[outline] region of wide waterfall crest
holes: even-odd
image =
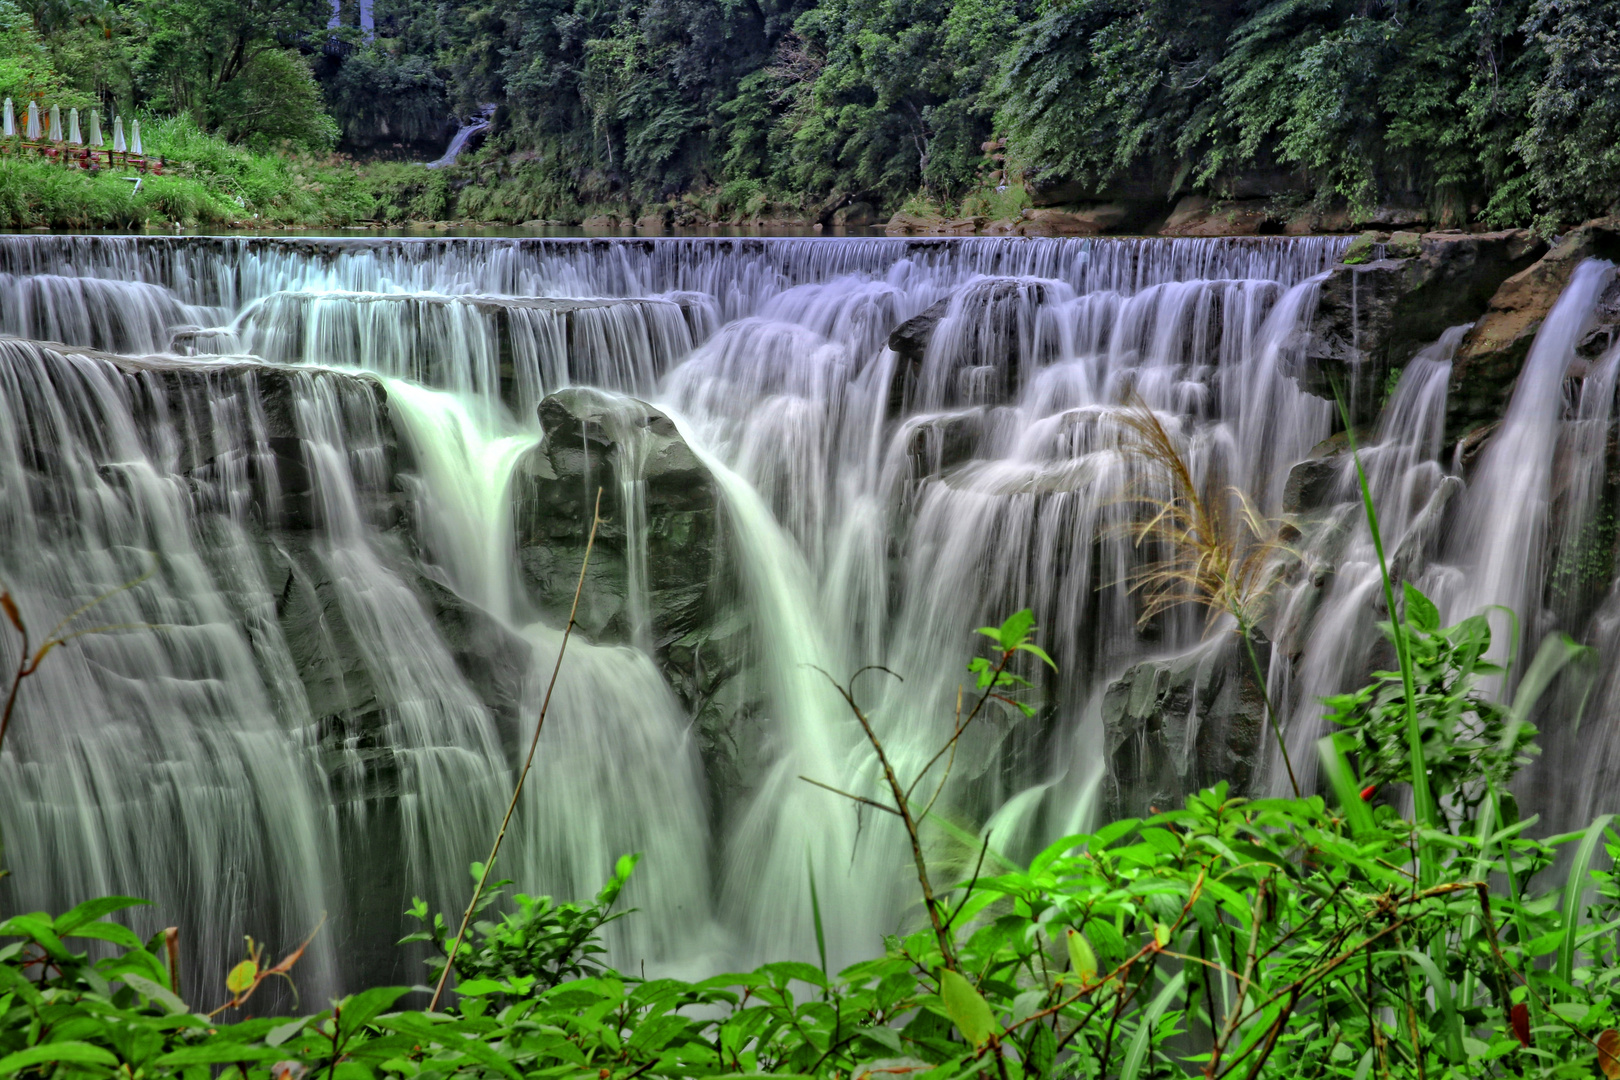
[[[59,908],[96,892],[129,891],[158,901],[137,926],[181,925],[194,981],[216,979],[243,935],[292,942],[328,910],[335,924],[299,972],[305,991],[419,978],[418,958],[393,947],[411,894],[457,911],[509,791],[561,639],[598,487],[605,520],[525,801],[497,872],[528,891],[583,898],[627,851],[645,853],[626,899],[643,913],[614,925],[614,961],[651,970],[815,953],[808,881],[815,874],[834,960],[868,954],[879,936],[915,921],[898,828],[799,778],[878,797],[875,757],[833,684],[872,664],[851,688],[902,773],[915,774],[950,734],[975,628],[1029,606],[1059,667],[1025,695],[1034,717],[995,703],[924,782],[954,830],[929,834],[941,860],[957,859],[964,829],[1015,858],[1046,839],[1216,778],[1276,790],[1271,736],[1224,628],[1191,606],[1143,622],[1131,575],[1150,557],[1132,531],[1137,499],[1159,483],[1121,410],[1151,408],[1209,492],[1241,491],[1266,515],[1293,514],[1301,531],[1262,645],[1294,761],[1308,773],[1323,694],[1344,690],[1374,664],[1382,591],[1331,405],[1298,386],[1320,285],[1345,239],[353,240],[0,237],[0,385],[0,576],[36,627],[149,572],[95,616],[131,628],[74,642],[31,680],[0,766],[8,907]],[[1447,457],[1444,402],[1459,327],[1409,362],[1363,452],[1395,570],[1462,615],[1481,602],[1520,601],[1539,628],[1591,624],[1593,641],[1620,643],[1616,602],[1541,601],[1541,588],[1601,517],[1620,350],[1572,359],[1612,269],[1587,262],[1546,323],[1504,423],[1479,460]],[[1601,753],[1582,766],[1588,790],[1617,767]],[[1540,497],[1504,508],[1529,469]]]

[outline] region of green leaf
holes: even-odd
[[[271,1047],[258,1047],[221,1040],[211,1040],[198,1044],[179,1048],[156,1059],[155,1065],[164,1066],[208,1065],[242,1061],[262,1061],[284,1056],[281,1050]]]
[[[1460,1064],[1466,1060],[1461,1020],[1454,1004],[1450,981],[1444,977],[1432,959],[1427,955],[1416,950],[1407,950],[1406,954],[1418,965],[1430,982],[1433,993],[1447,1056],[1453,1064]]]
[[[1350,765],[1334,736],[1329,735],[1320,739],[1317,744],[1323,770],[1327,775],[1354,837],[1359,836],[1373,829],[1372,812],[1362,798]]]
[[[143,944],[133,931],[121,924],[106,922],[91,922],[79,926],[65,936],[75,938],[91,938],[110,942],[131,950],[142,948]]]
[[[127,896],[110,896],[90,900],[80,904],[55,919],[54,928],[58,936],[67,937],[76,929],[87,923],[98,920],[113,912],[135,906],[149,905],[149,901]]]
[[[354,1032],[368,1024],[392,1006],[401,997],[411,991],[410,987],[375,987],[347,998],[341,1004],[340,1019],[344,1032]]]
[[[1033,612],[1029,609],[1024,609],[1008,617],[999,628],[985,627],[978,628],[977,632],[996,641],[1004,652],[1014,651],[1024,642],[1035,623]]]
[[[189,1009],[183,1001],[170,990],[153,980],[135,973],[126,973],[117,977],[122,981],[142,995],[165,1008],[170,1014],[179,1015],[189,1013]]]
[[[498,980],[486,978],[478,978],[458,982],[455,989],[458,994],[468,997],[485,996],[491,994],[504,992],[505,986]]]
[[[0,1075],[14,1075],[34,1066],[56,1062],[113,1067],[118,1066],[118,1059],[106,1049],[81,1041],[68,1040],[29,1047],[0,1058]]]
[[[271,1029],[264,1038],[266,1045],[271,1046],[279,1046],[303,1030],[313,1017],[306,1016],[294,1020]]]
[[[1029,1041],[1029,1066],[1028,1075],[1041,1076],[1048,1076],[1052,1074],[1057,1049],[1055,1033],[1052,1028],[1043,1023],[1037,1023]]]
[[[1418,630],[1432,633],[1440,628],[1440,618],[1437,606],[1408,581],[1403,583],[1406,621]]]
[[[1070,927],[1067,934],[1067,945],[1071,966],[1074,972],[1078,974],[1083,984],[1088,985],[1095,982],[1099,969],[1096,955],[1084,934]]]
[[[1018,650],[1030,653],[1036,656],[1048,665],[1053,671],[1057,671],[1057,666],[1048,654],[1040,647],[1032,643],[1026,643],[1019,644]]]
[[[966,1041],[976,1047],[983,1047],[997,1030],[994,1014],[985,999],[961,974],[948,969],[942,969],[940,973],[941,996],[947,1013]]]
[[[32,939],[56,959],[67,959],[72,955],[63,944],[55,931],[53,922],[41,912],[14,916],[0,924],[0,936],[13,935],[28,937]]]
[[[1588,883],[1588,871],[1596,847],[1614,815],[1606,814],[1595,818],[1583,835],[1568,873],[1563,896],[1563,939],[1559,947],[1555,970],[1559,978],[1567,984],[1573,981],[1573,968],[1582,909],[1582,899]]]
[[[227,989],[235,996],[239,996],[253,986],[258,974],[258,967],[255,961],[249,959],[241,962],[231,969],[227,976],[226,983]]]
[[[1175,975],[1158,994],[1143,1013],[1135,1035],[1125,1057],[1118,1080],[1136,1080],[1149,1053],[1153,1031],[1169,1004],[1181,990],[1186,974],[1182,972]]]

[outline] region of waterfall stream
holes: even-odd
[[[1012,859],[1103,817],[1216,778],[1283,792],[1264,715],[1220,705],[1231,635],[1190,604],[1143,623],[1131,578],[1152,555],[1132,533],[1133,500],[1156,482],[1120,417],[1128,400],[1153,409],[1214,497],[1238,490],[1267,516],[1283,513],[1295,464],[1328,454],[1335,407],[1294,382],[1322,280],[1345,239],[272,240],[0,236],[0,566],[34,635],[91,601],[73,628],[111,626],[56,650],[26,684],[0,762],[1,908],[55,909],[110,891],[152,898],[135,928],[181,927],[191,986],[216,987],[246,933],[284,949],[332,915],[297,974],[304,993],[422,978],[421,954],[395,948],[412,895],[457,913],[512,789],[562,637],[598,487],[605,520],[523,805],[496,872],[526,892],[587,899],[623,852],[644,853],[609,942],[616,964],[696,970],[816,954],[809,881],[815,875],[831,961],[852,961],[919,917],[898,824],[800,778],[880,799],[883,775],[834,682],[847,684],[900,772],[941,791],[930,843],[944,879],[973,859],[975,833]],[[1407,364],[1364,454],[1393,563],[1456,619],[1490,604],[1511,604],[1534,635],[1561,628],[1620,656],[1620,591],[1582,605],[1545,599],[1560,560],[1603,521],[1619,347],[1575,361],[1612,266],[1583,263],[1540,333],[1503,423],[1476,464],[1453,460],[1442,431],[1457,327]],[[1381,583],[1346,457],[1336,457],[1264,630],[1291,756],[1310,785],[1323,695],[1353,688],[1377,662]],[[1030,672],[1029,715],[994,701],[947,760],[933,757],[953,731],[976,628],[1031,607],[1058,673]],[[1548,814],[1579,816],[1613,789],[1616,737],[1583,755],[1572,731],[1547,731],[1548,753],[1581,776]],[[1620,680],[1596,692],[1586,733],[1620,722]],[[922,328],[915,347],[889,348],[894,329]],[[1191,671],[1187,701],[1165,690]]]

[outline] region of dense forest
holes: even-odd
[[[1608,212],[1620,197],[1620,22],[1614,0],[486,0],[378,0],[365,11],[345,0],[334,28],[329,0],[0,0],[0,93],[191,115],[203,129],[236,140],[341,148],[358,156],[427,160],[441,150],[458,117],[495,105],[493,132],[469,167],[478,182],[463,209],[510,220],[566,215],[593,206],[705,205],[712,212],[830,214],[838,207],[1006,214],[1031,197],[1050,204],[1126,198],[1172,204],[1180,195],[1268,199],[1280,206],[1423,205],[1432,221],[1549,224]]]

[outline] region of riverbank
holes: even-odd
[[[892,214],[838,195],[787,201],[727,187],[687,192],[662,202],[581,204],[536,187],[541,169],[504,154],[482,152],[446,169],[427,169],[419,162],[371,161],[291,149],[257,153],[202,133],[186,117],[147,119],[149,154],[167,159],[163,176],[116,169],[89,172],[42,158],[8,154],[0,158],[0,229],[60,231],[99,230],[387,230],[410,227],[434,230],[510,228],[550,231],[575,228],[597,235],[657,235],[724,230],[839,235],[878,233],[900,236],[1066,236],[1115,235],[1205,237],[1455,230],[1481,232],[1488,228],[1418,204],[1365,206],[1305,203],[1273,196],[1227,200],[1188,195],[1177,199],[1071,199],[1071,193],[1011,187],[970,196],[948,206],[913,197]]]

